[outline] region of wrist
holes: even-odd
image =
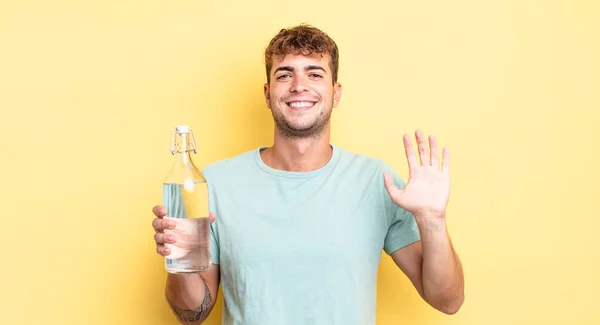
[[[417,224],[419,228],[423,230],[436,231],[441,231],[441,230],[445,231],[446,227],[446,222],[445,213],[424,212],[422,213],[417,213],[414,215]]]

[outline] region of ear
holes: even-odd
[[[333,93],[333,107],[337,107],[338,104],[341,98],[342,92],[342,87],[341,83],[337,82],[336,82],[334,86]]]
[[[264,90],[263,88],[266,104],[269,109],[271,108],[270,103],[270,91],[268,83],[265,83],[264,86]]]

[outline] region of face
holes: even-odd
[[[341,94],[341,85],[337,83],[333,84],[332,73],[329,64],[330,56],[306,56],[289,54],[283,57],[274,57],[270,75],[270,83],[265,85],[264,89],[267,106],[271,109],[277,128],[288,138],[306,138],[319,136],[328,124],[333,107],[337,107]]]

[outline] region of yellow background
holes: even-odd
[[[1,219],[0,324],[176,324],[163,298],[165,274],[163,261],[154,251],[151,206],[161,202],[161,181],[173,161],[168,149],[173,125],[187,123],[193,128],[201,151],[194,159],[201,166],[271,142],[273,123],[261,95],[265,79],[262,52],[269,39],[281,28],[306,21],[328,32],[341,48],[340,78],[345,90],[333,117],[332,141],[343,148],[387,160],[405,179],[408,175],[401,140],[402,134],[417,129],[436,134],[441,143],[450,146],[452,158],[452,190],[448,216],[450,232],[465,268],[466,302],[458,314],[446,317],[427,306],[389,258],[384,256],[379,276],[377,324],[600,324],[600,247],[598,201],[600,178],[600,44],[599,1],[325,1],[207,1],[193,0],[171,1],[7,1],[0,2],[0,79]],[[220,324],[221,297],[207,324]]]

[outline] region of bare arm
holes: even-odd
[[[459,310],[464,300],[464,280],[462,268],[460,261],[452,246],[450,239],[444,226],[419,225],[422,240],[398,250],[391,254],[393,260],[407,276],[425,301],[438,310],[447,314],[454,314]]]
[[[169,274],[167,280],[165,291],[166,298],[172,310],[177,317],[181,324],[189,325],[196,324],[201,324],[209,315],[216,301],[219,282],[219,264],[213,264],[209,270],[203,273],[181,274]]]

